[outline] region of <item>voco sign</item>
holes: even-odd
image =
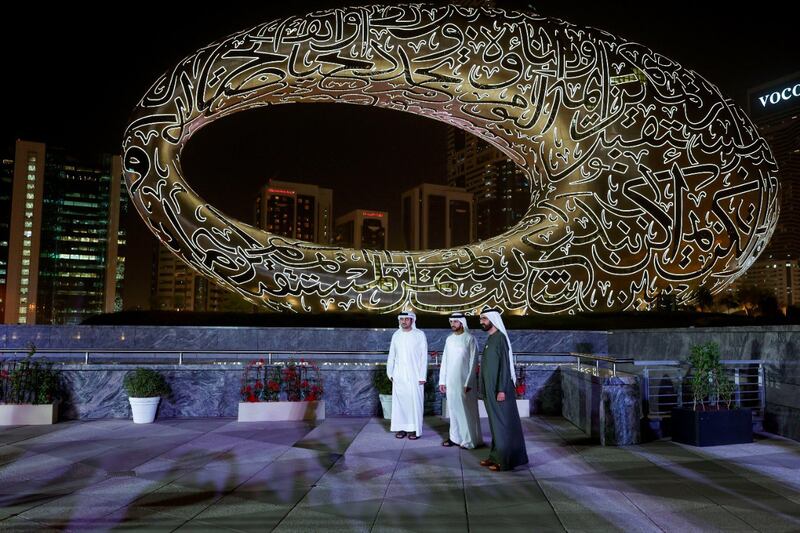
[[[758,97],[758,99],[762,106],[762,108],[766,108],[769,105],[773,105],[796,98],[800,97],[800,81],[792,86],[786,87]]]

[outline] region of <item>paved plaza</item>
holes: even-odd
[[[494,473],[478,465],[487,450],[468,451],[439,445],[447,430],[446,420],[430,416],[420,441],[396,440],[383,419],[336,418],[317,423],[240,423],[230,419],[174,419],[138,426],[127,420],[72,421],[50,426],[7,427],[0,431],[0,531],[93,531],[116,530],[167,531],[635,531],[800,531],[800,443],[762,433],[753,444],[698,449],[663,441],[622,448],[603,447],[590,443],[578,430],[562,418],[538,417],[522,420],[531,464],[513,472]],[[488,425],[484,419],[484,437],[488,440]]]

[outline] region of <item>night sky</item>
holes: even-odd
[[[195,10],[196,3],[180,5],[127,4],[127,12],[113,14],[68,4],[40,9],[31,16],[8,19],[0,36],[5,54],[2,143],[9,147],[17,137],[88,153],[118,153],[130,110],[159,75],[202,46],[234,32],[282,16],[344,5],[363,5],[369,2],[315,2],[248,6],[234,11],[227,2],[216,9]],[[184,153],[184,168],[190,184],[206,199],[234,217],[250,222],[253,198],[258,187],[270,178],[314,183],[334,189],[335,215],[357,208],[390,210],[390,242],[398,242],[399,192],[422,182],[445,182],[445,125],[393,111],[331,104],[307,104],[256,110],[222,120],[195,135]],[[561,18],[580,25],[593,26],[647,46],[702,74],[725,94],[745,106],[747,89],[800,70],[800,49],[795,20],[787,4],[753,3],[746,11],[728,2],[569,2],[548,0],[531,3],[539,14]],[[130,217],[126,307],[147,304],[153,238],[135,213]],[[499,7],[524,8],[529,2],[497,2]]]

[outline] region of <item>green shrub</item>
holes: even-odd
[[[381,368],[376,371],[374,378],[374,384],[379,394],[390,395],[392,394],[392,383],[386,373],[385,369]]]
[[[126,374],[123,384],[129,397],[140,398],[145,398],[163,396],[168,396],[171,392],[171,388],[166,382],[164,377],[158,372],[154,370],[146,368],[138,368]]]
[[[0,403],[13,404],[50,404],[57,400],[59,389],[59,371],[53,368],[52,362],[39,358],[33,359],[37,349],[31,343],[27,356],[19,361],[12,360],[6,361],[0,361]]]
[[[720,354],[719,345],[713,341],[703,344],[693,345],[689,359],[693,400],[693,409],[698,411],[698,405],[701,411],[712,406],[719,409],[719,400],[724,401],[729,409],[732,400],[733,386],[725,373],[724,368],[720,361]]]

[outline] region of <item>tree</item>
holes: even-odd
[[[756,316],[759,304],[765,296],[771,294],[768,290],[751,285],[747,285],[740,288],[737,292],[737,298],[742,306],[745,310],[748,316]]]
[[[733,311],[739,309],[740,305],[739,299],[736,294],[732,291],[726,291],[719,295],[717,299],[717,305],[724,311],[728,312]]]
[[[697,307],[698,307],[700,311],[710,311],[714,303],[714,299],[713,296],[708,288],[702,285],[698,290],[696,294]]]

